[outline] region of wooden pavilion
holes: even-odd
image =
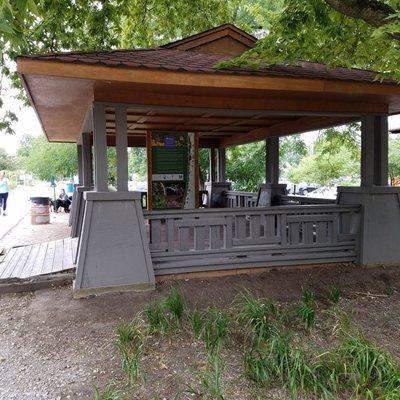
[[[56,53],[17,57],[18,72],[49,141],[77,143],[80,181],[75,191],[72,236],[79,236],[77,256],[77,276],[74,289],[75,296],[83,296],[94,291],[153,288],[155,276],[217,270],[279,265],[350,261],[368,265],[400,263],[400,223],[399,188],[388,187],[388,115],[400,113],[400,87],[390,79],[378,83],[375,72],[342,68],[328,69],[322,64],[303,62],[293,65],[264,66],[258,69],[247,67],[217,68],[218,63],[239,55],[254,46],[257,39],[229,23],[158,48],[87,52]],[[348,123],[361,120],[362,132],[361,187],[339,188],[336,204],[290,205],[271,206],[273,199],[285,194],[283,186],[279,184],[279,137]],[[160,172],[152,170],[154,132],[165,134],[165,146],[175,146],[174,134],[187,134],[189,150],[188,194],[184,208],[142,211],[139,193],[128,191],[127,146],[147,147],[150,161],[148,199],[151,207],[154,178],[162,179]],[[266,180],[263,201],[229,201],[230,207],[199,209],[197,156],[199,148],[210,148],[211,172],[210,195],[229,192],[233,199],[238,199],[225,181],[225,147],[266,139]],[[117,191],[111,193],[108,187],[107,146],[117,146]]]

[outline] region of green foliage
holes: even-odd
[[[200,373],[200,385],[202,390],[203,398],[213,400],[224,400],[224,394],[221,376],[224,369],[224,363],[219,354],[215,353],[208,356],[210,365],[208,369]]]
[[[163,336],[169,329],[169,320],[167,315],[165,311],[165,305],[163,300],[156,300],[149,304],[146,309],[145,312],[147,319],[149,327],[150,332],[155,333],[161,333]]]
[[[276,320],[280,315],[280,312],[276,304],[271,299],[255,298],[249,291],[245,291],[236,298],[238,310],[237,315],[237,322],[244,327],[246,331],[250,333],[252,337],[260,339],[266,339],[270,337],[275,328]]]
[[[252,192],[256,192],[260,184],[265,181],[265,141],[261,141],[238,146],[228,147],[226,153],[226,171],[227,179],[233,183],[233,189]]]
[[[400,136],[398,135],[390,135],[389,140],[389,175],[391,179],[395,178],[400,178]]]
[[[190,313],[185,313],[181,305],[185,303],[183,296],[173,287],[168,297],[158,301],[159,308],[170,324],[174,315],[179,315],[182,324],[186,315],[195,334],[205,341],[208,360],[206,367],[194,373],[198,380],[197,389],[190,386],[188,392],[199,399],[225,399],[223,375],[226,365],[221,356],[221,344],[229,340],[243,355],[245,375],[250,381],[262,387],[279,386],[286,389],[292,399],[300,398],[327,399],[349,398],[371,400],[397,400],[400,395],[400,367],[394,358],[385,350],[372,344],[353,328],[349,315],[337,308],[331,308],[327,311],[336,319],[333,326],[336,338],[332,347],[318,352],[311,336],[304,336],[304,332],[288,318],[287,308],[268,299],[256,298],[248,291],[238,294],[232,308],[232,318],[237,324],[231,323],[231,319],[227,313],[217,308],[209,308],[203,311],[195,310]],[[121,356],[123,368],[131,385],[143,374],[139,365],[148,330],[162,335],[162,329],[152,330],[150,322],[147,328],[137,316],[129,323],[120,323],[117,327],[117,347]],[[123,399],[125,394],[114,385],[109,384],[102,391],[95,386],[94,398],[100,400],[116,400]],[[316,310],[315,297],[312,291],[305,289],[302,294],[301,302]],[[335,294],[330,296],[333,303],[337,298],[337,290],[331,286],[329,291]],[[249,395],[252,389],[250,385]]]
[[[331,128],[321,132],[314,144],[314,152],[301,159],[298,165],[294,165],[288,172],[288,177],[292,182],[297,183],[304,181],[321,185],[332,185],[347,178],[352,183],[357,183],[360,175],[360,154],[361,150],[359,126],[356,124],[352,124],[339,129]]]
[[[314,327],[315,323],[316,307],[315,296],[313,292],[309,289],[305,288],[302,293],[301,301],[299,302],[298,309],[298,314],[301,320],[304,324],[307,329]]]
[[[163,335],[174,329],[178,328],[181,324],[185,311],[186,304],[183,296],[175,286],[170,288],[170,292],[166,298],[156,300],[150,303],[145,310],[146,315],[150,332],[155,333],[159,333]]]
[[[339,289],[335,284],[331,284],[329,287],[328,299],[329,301],[332,305],[336,305],[339,303],[340,297],[341,294]]]
[[[307,156],[308,152],[307,146],[304,141],[301,137],[301,135],[291,135],[291,136],[280,137],[280,146],[279,150],[280,162],[280,175],[286,178],[289,171],[293,166],[297,166],[300,162],[302,158]]]
[[[10,171],[11,170],[15,170],[16,166],[16,162],[15,158],[7,154],[5,150],[2,148],[0,148],[0,171],[6,170]]]
[[[134,173],[136,179],[139,181],[143,181],[147,180],[147,157],[146,148],[133,147],[129,149],[128,156],[128,168],[129,174],[131,177]]]
[[[363,337],[359,335],[350,335],[343,340],[338,350],[342,368],[342,373],[345,379],[347,386],[351,387],[360,398],[373,399],[394,399],[400,395],[400,369],[391,355],[384,350],[372,345]]]
[[[125,392],[119,389],[113,384],[109,384],[102,390],[96,386],[94,388],[94,400],[122,400],[126,398],[125,396]]]
[[[171,314],[177,325],[180,325],[185,309],[185,301],[182,295],[176,287],[172,287],[168,296],[165,301],[165,305]]]
[[[268,35],[257,43],[256,47],[235,60],[235,65],[267,63],[265,64],[288,63],[296,64],[300,60],[305,60],[325,63],[330,67],[337,66],[367,68],[380,72],[380,76],[389,76],[399,80],[400,74],[398,69],[399,51],[400,41],[392,34],[398,34],[400,30],[399,5],[397,1],[378,1],[379,4],[389,4],[394,8],[392,18],[387,18],[383,26],[372,26],[361,20],[346,16],[336,11],[323,0],[285,0],[283,4],[283,11],[279,10],[268,19]],[[346,2],[350,9],[358,2]]]
[[[197,309],[196,309],[191,312],[187,316],[193,332],[196,338],[200,338],[201,333],[203,325],[203,316],[201,312]]]
[[[141,322],[137,318],[129,323],[120,323],[117,327],[117,342],[116,344],[121,356],[122,362],[122,370],[128,375],[130,384],[132,384],[137,381],[141,374],[140,364],[143,346],[144,346],[144,335],[141,328]]]
[[[217,352],[220,348],[221,344],[228,341],[231,330],[230,318],[229,318],[228,314],[216,308],[210,308],[205,311],[203,318],[203,326],[202,330],[201,337],[204,341],[207,352],[212,353]]]
[[[77,173],[77,152],[75,144],[63,143],[50,143],[43,135],[36,138],[26,139],[23,147],[19,153],[19,159],[26,170],[42,180],[49,181],[53,175],[65,178],[71,177]]]

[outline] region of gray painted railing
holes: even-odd
[[[227,191],[226,194],[226,203],[228,208],[246,207],[254,207],[256,206],[257,198],[257,194],[249,192],[239,191]]]
[[[289,195],[282,195],[280,196],[281,200],[281,204],[286,205],[292,204],[296,205],[304,205],[325,204],[334,204],[336,203],[336,199],[332,199],[322,198],[303,196]]]
[[[361,211],[359,206],[335,205],[312,205],[310,206],[287,206],[223,209],[145,211],[144,216],[147,220],[151,254],[156,275],[258,266],[319,263],[356,261],[358,257],[358,239],[360,227]]]

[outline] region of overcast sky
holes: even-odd
[[[15,92],[8,90],[8,95],[3,95],[4,105],[4,110],[12,110],[18,117],[18,122],[14,124],[15,135],[10,136],[0,132],[0,148],[4,148],[9,154],[15,154],[20,140],[24,134],[28,134],[36,136],[40,135],[42,131],[40,124],[33,108],[24,106],[22,102],[14,98]],[[389,129],[400,128],[400,115],[389,117]],[[314,141],[318,133],[319,132],[310,132],[302,135],[308,146]]]

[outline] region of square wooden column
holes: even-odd
[[[361,187],[376,186],[388,186],[388,116],[364,116],[361,121]]]
[[[77,144],[77,152],[78,170],[78,184],[81,185],[83,184],[83,147],[81,144]]]
[[[127,116],[126,107],[122,106],[116,106],[115,110],[116,130],[116,145],[117,167],[117,191],[128,191],[128,155],[127,150],[128,146],[127,131]]]
[[[266,182],[273,184],[279,184],[279,137],[277,136],[275,137],[267,138],[266,141]]]
[[[226,149],[224,148],[218,148],[217,151],[217,164],[218,168],[217,171],[217,176],[218,182],[225,182],[226,180]]]
[[[209,151],[209,181],[212,182],[216,182],[217,180],[217,149],[215,148],[210,148]]]
[[[95,191],[100,192],[108,192],[108,174],[106,128],[106,107],[104,104],[94,103],[93,110],[93,141],[95,165],[95,178],[94,183]]]
[[[93,162],[92,153],[91,134],[88,132],[83,132],[82,135],[82,174],[83,176],[82,181],[82,185],[86,187],[93,187]]]

